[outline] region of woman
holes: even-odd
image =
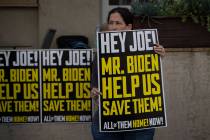
[[[92,128],[92,133],[94,140],[153,140],[154,133],[154,129],[149,129],[132,131],[120,132],[99,132],[99,123],[98,110],[93,117]],[[119,7],[111,10],[108,15],[107,22],[107,30],[110,31],[114,31],[131,30],[133,25],[133,19],[132,15],[128,9],[127,8],[123,8]],[[91,88],[92,86],[91,94],[92,98],[96,99],[97,100],[100,93],[98,90],[97,71],[97,65],[96,58],[93,64],[93,73],[91,81]],[[164,49],[161,45],[157,44],[155,44],[154,49],[154,51],[162,56],[166,55],[165,54],[165,50]]]

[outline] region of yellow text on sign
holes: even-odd
[[[10,85],[8,84],[0,84],[0,99],[3,100],[9,100],[16,99],[19,97],[17,96],[22,96],[24,100],[25,99],[38,99],[39,96],[38,91],[39,90],[38,83],[14,83]],[[11,86],[13,90],[10,89]]]
[[[159,58],[158,54],[145,54],[147,55],[127,56],[127,72],[130,73],[135,73],[146,72],[150,72],[159,71],[159,61],[158,57]]]
[[[10,69],[10,82],[38,82],[39,77],[39,73],[38,69]]]
[[[131,114],[130,109],[129,111],[130,107],[130,100],[115,100],[113,101],[103,101],[103,109],[104,107],[103,115],[105,116],[112,115],[110,116],[115,115],[127,115]]]
[[[118,98],[135,97],[136,95],[136,87],[137,89],[140,85],[139,76],[135,75],[132,75],[131,77],[131,81],[129,82],[133,83],[131,85],[131,93],[127,92],[127,81],[126,76],[107,77],[103,77],[102,80],[102,87],[103,87],[102,91],[103,95],[103,99],[105,99],[110,98],[108,99],[114,98]]]
[[[74,93],[76,97],[77,98],[90,98],[90,84],[89,82],[83,83],[78,82],[74,83],[68,82],[70,83],[43,83],[43,98],[46,99],[69,99]],[[64,86],[66,88],[61,88]]]
[[[101,64],[103,67],[102,66],[102,70],[101,74],[104,75],[107,73],[110,75],[115,74],[113,75],[118,74],[124,74],[124,70],[120,70],[120,57],[110,57],[106,60],[105,58],[101,58]]]
[[[8,82],[8,79],[5,78],[5,70],[4,69],[0,69],[0,82]]]

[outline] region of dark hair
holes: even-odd
[[[119,7],[112,9],[109,13],[107,18],[107,22],[109,22],[111,14],[115,13],[119,13],[123,19],[126,24],[126,25],[131,24],[133,25],[133,16],[129,9],[128,8]]]

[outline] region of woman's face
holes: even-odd
[[[111,31],[115,31],[126,30],[130,30],[132,29],[132,25],[130,24],[126,25],[125,21],[123,19],[120,14],[116,12],[117,13],[112,13],[110,16],[108,23],[108,30]]]

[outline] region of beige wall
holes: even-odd
[[[92,140],[90,129],[90,125],[88,124],[76,124],[70,123],[72,124],[66,123],[51,123],[47,124],[28,124],[24,125],[18,124],[10,124],[12,125],[7,124],[3,125],[1,123],[0,128],[0,139],[3,140]]]
[[[88,37],[89,38],[90,46],[92,47],[96,47],[94,46],[95,40],[95,30],[98,23],[99,25],[99,15],[100,11],[99,7],[99,1],[97,0],[58,0],[46,0],[40,0],[39,15],[39,34],[40,44],[42,43],[44,36],[50,27],[57,30],[55,38],[52,45],[53,48],[56,48],[56,44],[55,40],[58,36],[65,35],[83,35]]]
[[[17,47],[31,47],[35,48],[38,44],[38,13],[37,8],[28,8],[30,7],[24,8],[1,8],[0,6],[0,48]]]
[[[156,140],[210,140],[210,130],[209,126],[210,122],[209,116],[210,117],[210,63],[210,51],[198,52],[167,52],[166,56],[163,61],[164,83],[165,88],[166,106],[167,113],[168,127],[159,129],[156,134]]]
[[[96,0],[39,0],[39,7],[0,7],[0,47],[8,46],[41,48],[41,46],[47,33],[49,29],[54,29],[57,31],[53,40],[51,48],[57,48],[55,40],[58,36],[65,35],[83,35],[89,38],[89,46],[93,48],[95,45],[95,33],[96,27],[100,22],[100,1]]]

